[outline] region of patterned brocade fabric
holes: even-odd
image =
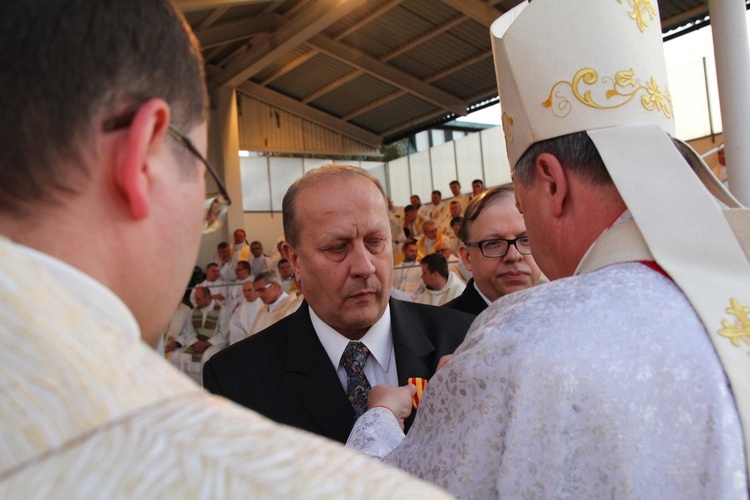
[[[318,437],[280,425],[218,397],[208,395],[141,342],[137,324],[122,302],[103,286],[65,264],[0,238],[0,377],[0,498],[439,498],[448,496],[431,486]]]
[[[663,276],[637,263],[612,266],[591,274],[561,280],[503,298],[479,316],[451,362],[428,382],[415,423],[406,438],[393,427],[394,417],[387,412],[368,411],[357,422],[347,444],[442,487],[460,498],[748,498],[742,435],[738,416],[724,373],[701,323],[677,287]]]

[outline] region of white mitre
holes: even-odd
[[[668,92],[659,18],[656,3],[652,6],[649,0],[633,3],[620,0],[570,1],[536,0],[530,4],[525,1],[501,17],[491,27],[502,112],[502,119],[510,165],[514,165],[529,146],[539,141],[577,132],[616,126],[628,123],[654,123],[670,134],[675,133],[671,98]]]
[[[668,92],[657,0],[536,0],[520,4],[497,20],[491,27],[504,130],[511,169],[532,143],[583,131],[592,139],[633,218],[626,237],[618,225],[601,236],[579,265],[578,272],[594,269],[591,260],[599,256],[602,264],[647,258],[655,260],[684,292],[703,322],[725,370],[740,413],[745,438],[746,454],[750,456],[750,264],[750,218],[743,206],[724,212],[671,142],[674,126],[672,103]]]

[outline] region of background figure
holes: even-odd
[[[449,201],[457,201],[460,205],[462,213],[466,208],[470,200],[469,201],[469,196],[463,194],[461,189],[461,185],[458,180],[454,180],[449,183],[450,190],[454,197]]]
[[[463,291],[466,285],[460,281],[457,275],[449,270],[447,261],[439,252],[425,256],[420,263],[422,270],[421,277],[426,289],[415,299],[415,302],[435,306],[439,306],[459,296]]]
[[[236,281],[227,284],[226,286],[228,298],[225,301],[225,307],[232,313],[241,303],[245,301],[244,293],[242,285],[249,282],[252,283],[253,277],[250,273],[250,264],[246,261],[238,261],[235,269]]]
[[[255,292],[261,299],[265,306],[261,308],[251,329],[251,336],[267,328],[298,309],[302,300],[294,295],[289,295],[281,289],[279,276],[273,271],[268,270],[261,273],[254,279],[254,288]]]
[[[484,182],[480,179],[476,179],[472,181],[472,193],[470,196],[470,201],[471,201],[480,196],[485,190],[484,186]]]
[[[220,268],[218,264],[214,262],[207,264],[205,271],[205,280],[194,287],[190,294],[190,301],[193,308],[197,305],[195,297],[195,290],[199,287],[207,287],[211,292],[212,298],[219,303],[223,303],[229,294],[223,281],[220,276]]]
[[[181,344],[182,339],[186,338],[187,332],[189,327],[191,312],[191,308],[184,303],[180,302],[171,319],[164,334],[164,342],[165,358],[171,362],[175,351],[179,354],[182,350],[183,344]]]
[[[257,277],[262,272],[266,270],[273,270],[274,266],[273,258],[272,259],[263,253],[263,245],[258,241],[253,241],[250,246],[250,250],[253,258],[250,260],[251,268],[251,274]]]
[[[234,244],[233,251],[239,261],[249,261],[250,255],[250,247],[247,241],[245,231],[242,229],[236,229],[233,234]]]
[[[252,335],[252,327],[258,314],[265,304],[258,296],[255,291],[253,281],[247,281],[241,285],[243,296],[243,303],[239,304],[232,314],[229,325],[229,344],[231,345],[248,336]]]
[[[208,288],[199,286],[196,290],[196,306],[191,313],[187,328],[183,329],[183,333],[178,339],[178,344],[184,346],[180,351],[175,353],[174,358],[179,369],[186,373],[198,383],[202,384],[202,368],[206,361],[217,352],[229,345],[229,321],[231,317],[231,311],[213,299]]]
[[[221,279],[225,282],[234,282],[237,278],[235,271],[236,266],[239,259],[227,242],[220,242],[217,247],[217,257],[215,262],[219,265],[220,269],[219,271]]]
[[[287,293],[295,296],[300,293],[299,287],[294,276],[292,267],[288,260],[285,259],[281,259],[278,264],[278,268],[280,279],[280,285],[282,290]]]
[[[393,287],[400,291],[405,293],[409,300],[413,300],[413,297],[421,293],[420,288],[422,284],[421,277],[421,268],[417,257],[417,246],[415,240],[409,240],[403,244],[401,255],[401,260],[396,266],[393,273]]]
[[[449,241],[445,235],[439,232],[437,224],[434,221],[428,220],[424,222],[423,229],[423,234],[417,241],[417,249],[418,257],[420,260],[426,255],[430,253],[434,253],[434,244],[441,242],[449,243]]]

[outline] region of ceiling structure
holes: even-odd
[[[489,28],[493,21],[521,0],[176,0],[203,46],[209,92],[226,86],[362,143],[377,147],[494,102],[497,96]],[[663,33],[708,16],[708,4],[701,0],[658,0]],[[617,0],[633,9],[652,0]]]

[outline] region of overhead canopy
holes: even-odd
[[[491,23],[521,0],[176,0],[203,46],[210,91],[227,86],[361,143],[377,147],[495,101],[497,93],[489,31]],[[708,15],[708,3],[700,0],[658,0],[663,33]],[[612,0],[629,3],[633,9],[652,1]]]

